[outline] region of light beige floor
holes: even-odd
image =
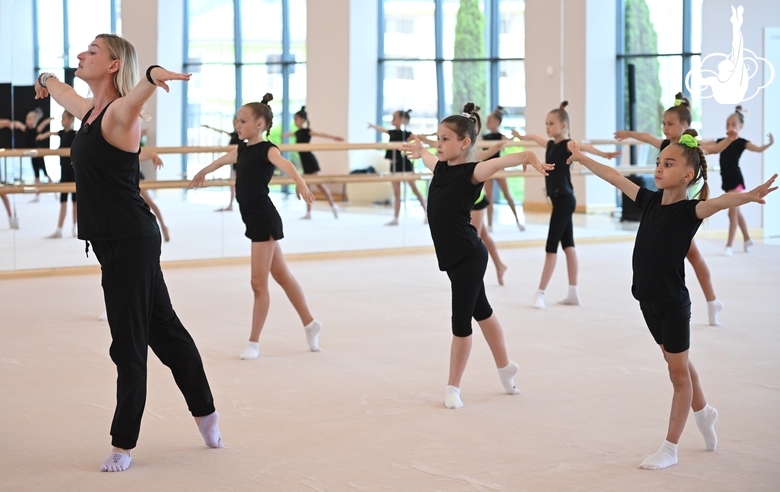
[[[680,444],[680,464],[664,471],[641,471],[636,466],[663,443],[672,391],[661,355],[645,328],[636,302],[629,295],[631,242],[580,245],[582,307],[551,306],[542,312],[529,307],[545,253],[537,248],[501,250],[509,269],[504,287],[497,286],[490,264],[486,283],[489,297],[504,326],[512,358],[520,363],[519,396],[504,395],[482,336],[478,335],[462,386],[464,409],[456,411],[443,408],[449,344],[449,293],[446,275],[437,271],[433,255],[294,262],[291,266],[308,295],[313,311],[325,324],[321,353],[308,353],[300,325],[278,286],[274,288],[269,321],[261,339],[262,358],[252,362],[236,359],[247,337],[251,303],[247,266],[168,270],[166,276],[175,307],[200,347],[219,411],[225,450],[206,449],[167,370],[150,354],[148,404],[132,467],[121,475],[96,472],[108,451],[115,373],[108,355],[108,327],[95,319],[102,309],[99,280],[95,275],[0,281],[2,314],[0,357],[0,490],[288,490],[293,491],[452,490],[778,490],[780,486],[780,371],[777,302],[780,286],[780,246],[757,244],[754,254],[722,258],[720,241],[699,240],[725,307],[722,327],[707,327],[703,296],[691,273],[689,282],[693,299],[692,358],[699,370],[709,402],[720,410],[718,450],[708,453],[691,416]],[[565,271],[561,262],[548,292],[551,302],[566,294]]]

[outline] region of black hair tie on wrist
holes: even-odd
[[[157,65],[152,65],[150,66],[149,66],[146,72],[146,77],[149,82],[153,85],[157,86],[157,85],[151,76],[151,73],[152,69],[157,68],[162,68],[161,66]]]

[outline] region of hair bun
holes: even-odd
[[[462,112],[465,113],[472,114],[472,115],[480,110],[481,108],[477,106],[472,102],[467,102],[463,107]]]
[[[262,103],[267,104],[274,99],[273,95],[271,93],[267,93],[263,96],[262,101]]]
[[[746,109],[745,111],[741,105],[737,105],[734,112],[743,114],[747,112]]]
[[[559,106],[559,109],[564,109],[568,106],[569,102],[566,100],[563,100]]]
[[[501,107],[503,106],[497,105],[494,112],[496,113],[505,114],[506,112],[505,108]]]
[[[692,137],[696,137],[698,136],[698,132],[694,129],[691,128],[687,129],[683,132],[683,135],[691,135]]]
[[[301,106],[300,111],[301,112],[305,112],[306,110],[306,106],[304,105],[305,106]]]

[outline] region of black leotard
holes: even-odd
[[[574,194],[573,189],[570,172],[570,167],[566,161],[572,155],[568,150],[568,144],[569,140],[565,139],[558,143],[553,140],[548,140],[546,151],[546,163],[555,164],[554,169],[550,170],[545,178],[547,193],[548,197],[555,197]]]
[[[483,140],[492,141],[500,141],[504,139],[504,135],[500,133],[496,132],[497,133],[489,133],[482,136]],[[499,157],[500,156],[500,152],[498,152],[493,155],[485,159],[485,160]]]
[[[320,171],[320,168],[317,160],[313,153],[309,152],[299,152],[300,159],[304,174],[314,174]],[[296,143],[309,143],[311,139],[311,131],[307,128],[302,128],[295,131]]]
[[[413,172],[413,164],[406,156],[402,154],[400,150],[387,150],[385,158],[391,160],[391,172]],[[390,142],[406,142],[411,134],[412,133],[402,130],[393,129],[388,131]]]
[[[236,164],[236,198],[238,202],[241,215],[246,227],[245,235],[254,242],[263,242],[272,239],[279,240],[284,237],[281,218],[269,196],[269,190],[268,185],[275,171],[275,167],[268,159],[268,153],[271,147],[277,147],[269,141],[263,141],[256,144],[248,145],[245,141],[238,144],[238,158]]]
[[[739,160],[746,147],[748,141],[742,138],[739,138],[729,144],[729,146],[720,153],[720,172],[722,179],[722,187],[723,191],[728,192],[734,190],[740,186],[744,189],[744,179],[739,164]],[[721,138],[716,141],[720,142],[724,139]]]

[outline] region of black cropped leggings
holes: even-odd
[[[92,248],[102,268],[102,284],[112,341],[110,355],[117,368],[117,404],[111,428],[112,446],[129,450],[136,446],[146,399],[147,359],[148,347],[151,347],[162,363],[171,369],[176,383],[183,394],[191,414],[196,417],[207,416],[215,411],[213,399],[200,356],[193,340],[174,312],[160,266],[161,239],[159,235],[152,237],[105,241],[92,241]]]
[[[469,337],[472,333],[472,318],[479,322],[488,318],[494,313],[486,296],[484,285],[484,276],[488,261],[488,253],[484,244],[480,242],[479,247],[469,256],[446,271],[451,282],[452,300],[452,331],[454,336],[461,337]]]
[[[573,224],[572,217],[576,207],[576,198],[572,195],[564,195],[550,198],[553,208],[550,221],[547,240],[545,250],[548,253],[557,253],[558,245],[560,243],[563,249],[574,246],[573,229]]]

